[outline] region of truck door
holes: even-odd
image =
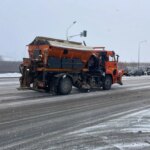
[[[102,70],[107,71],[105,70],[106,66],[105,68],[106,63],[108,60],[107,53],[105,52],[101,52],[100,55],[99,62],[100,60],[99,64],[102,69]]]
[[[117,61],[115,57],[115,54],[110,54],[106,55],[108,56],[108,62],[107,60],[106,65],[107,71],[111,73],[113,77],[114,81],[115,80],[117,79],[118,71],[117,66],[118,68],[117,63]]]

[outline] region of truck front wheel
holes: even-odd
[[[59,82],[58,89],[59,94],[64,95],[66,95],[70,93],[72,89],[72,82],[70,78],[68,77],[64,77],[66,78],[61,78]]]
[[[106,90],[110,90],[111,88],[112,83],[112,79],[111,76],[107,75],[105,78],[103,85],[103,89]]]

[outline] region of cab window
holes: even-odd
[[[115,57],[113,56],[109,56],[109,61],[113,62],[116,61]]]

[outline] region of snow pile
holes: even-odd
[[[150,79],[150,76],[144,75],[142,76],[123,76],[122,79],[125,80],[136,80],[143,79],[141,80],[146,79]]]
[[[10,77],[21,77],[21,74],[19,73],[1,73],[0,76],[0,78],[4,78],[7,77],[5,78]]]

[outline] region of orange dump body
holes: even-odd
[[[86,51],[88,50],[84,51],[86,50],[78,50],[70,48],[65,49],[60,47],[51,46],[47,45],[37,46],[33,45],[29,45],[29,56],[32,60],[33,56],[33,54],[35,50],[36,49],[40,49],[41,51],[41,59],[44,63],[45,57],[50,57],[65,58],[79,58],[82,62],[87,63],[87,62],[91,56],[92,55],[96,54],[95,53],[94,51],[90,50]],[[67,53],[64,52],[67,50]]]
[[[96,51],[95,53],[94,48],[90,47],[83,46],[82,43],[75,42],[71,42],[60,40],[58,40],[49,38],[45,39],[50,42],[41,43],[38,41],[46,38],[38,37],[32,43],[28,45],[28,50],[30,59],[34,59],[33,57],[35,49],[36,50],[40,50],[41,52],[41,61],[43,61],[45,65],[46,64],[48,57],[56,57],[61,59],[64,58],[71,58],[69,59],[77,58],[81,60],[85,65],[91,56],[96,54]],[[37,40],[39,43],[34,42]]]

